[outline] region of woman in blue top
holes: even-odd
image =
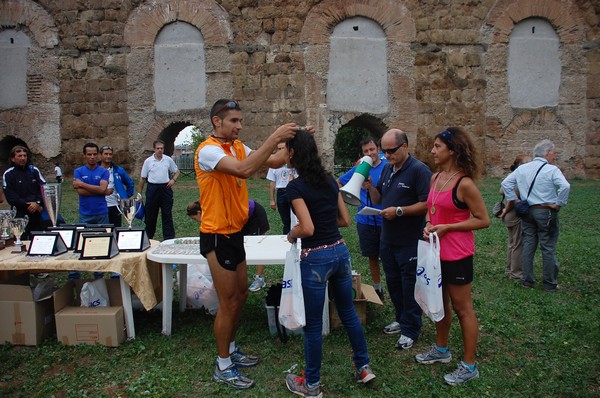
[[[376,377],[370,368],[365,336],[352,302],[352,271],[350,255],[338,228],[340,226],[347,227],[350,223],[350,217],[334,177],[323,168],[313,136],[306,131],[298,131],[295,137],[286,144],[289,158],[287,166],[294,167],[300,176],[287,185],[288,198],[299,221],[289,232],[288,241],[294,242],[301,237],[301,270],[306,318],[306,325],[304,329],[304,344],[306,369],[302,376],[288,375],[286,381],[288,389],[295,394],[305,397],[321,397],[320,374],[322,355],[322,310],[324,305],[327,282],[332,290],[337,310],[350,340],[353,351],[353,364],[356,369],[356,380],[364,384]]]

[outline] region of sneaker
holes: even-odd
[[[472,371],[461,361],[455,371],[444,376],[444,379],[448,384],[453,386],[464,383],[470,380],[475,379],[479,377],[479,372],[476,366],[474,370]]]
[[[40,279],[44,279],[48,277],[49,275],[49,273],[38,273],[37,275],[36,273],[36,278]]]
[[[304,397],[313,397],[322,398],[323,394],[321,390],[321,386],[319,385],[309,388],[306,383],[306,378],[303,370],[302,372],[302,376],[298,376],[293,374],[288,374],[286,377],[286,384],[289,391],[297,395]]]
[[[416,355],[415,358],[418,363],[425,364],[432,364],[438,362],[443,363],[447,363],[452,360],[452,356],[450,350],[444,352],[440,352],[434,344],[428,352]]]
[[[396,344],[396,348],[401,349],[409,349],[413,346],[414,340],[411,338],[404,335],[401,335]]]
[[[363,366],[355,371],[355,378],[357,382],[357,383],[361,383],[365,384],[376,378],[376,377],[369,365],[368,364]]]
[[[266,282],[265,282],[263,277],[258,275],[255,275],[254,280],[250,286],[248,291],[255,292],[256,292],[260,290],[264,287],[266,286]]]
[[[547,292],[555,292],[561,290],[560,284],[559,286],[558,284],[553,287],[548,288],[544,288],[544,291]]]
[[[384,294],[383,289],[379,289],[379,290],[376,289],[375,291],[379,298],[383,303],[384,300]]]
[[[236,389],[247,389],[253,386],[254,382],[253,380],[241,374],[234,363],[224,370],[220,370],[218,365],[219,364],[215,363],[215,370],[212,377],[214,381],[226,384]]]
[[[231,361],[238,367],[251,367],[257,365],[260,359],[256,356],[249,355],[242,352],[238,346],[234,352],[230,354]]]
[[[396,321],[395,321],[384,327],[383,332],[387,334],[396,334],[401,332],[401,328],[399,323]]]

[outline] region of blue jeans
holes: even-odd
[[[350,255],[346,244],[339,245],[321,250],[311,251],[301,262],[302,285],[303,289],[306,318],[306,325],[304,329],[305,372],[308,383],[314,384],[320,381],[320,371],[322,359],[322,317],[326,288],[328,280],[333,293],[334,301],[339,315],[350,341],[353,351],[353,361],[356,367],[360,368],[370,362],[364,333],[352,301],[352,279]]]
[[[386,277],[386,281],[390,298],[395,308],[396,320],[400,325],[402,334],[416,341],[419,337],[422,325],[422,311],[414,297],[414,292],[416,280],[417,250],[417,246],[398,246],[390,245],[382,241],[381,243],[380,256]]]
[[[522,231],[522,255],[523,283],[532,287],[535,282],[533,267],[534,258],[538,243],[539,242],[542,254],[543,282],[545,289],[552,289],[556,288],[559,269],[559,264],[556,257],[556,247],[559,235],[559,226],[558,211],[551,209],[530,207],[529,212],[529,217],[523,218],[521,223]]]
[[[106,214],[91,215],[87,215],[79,214],[79,223],[86,224],[109,224],[109,217],[108,213],[104,213]]]

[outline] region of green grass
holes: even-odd
[[[324,353],[322,373],[325,395],[329,397],[387,397],[394,396],[479,397],[583,397],[600,396],[600,272],[598,268],[600,232],[598,227],[600,202],[600,181],[574,180],[570,202],[560,213],[561,231],[558,252],[561,268],[559,281],[564,290],[552,294],[544,293],[539,286],[532,290],[526,290],[504,276],[506,231],[499,220],[494,219],[490,228],[476,233],[477,248],[473,294],[480,330],[478,356],[481,378],[464,386],[450,387],[443,383],[442,374],[455,369],[456,364],[424,366],[415,363],[413,355],[429,348],[436,334],[433,325],[426,317],[421,337],[412,350],[401,352],[394,348],[395,338],[382,334],[381,328],[391,321],[393,312],[388,300],[383,307],[369,305],[366,332],[373,369],[378,377],[372,386],[358,386],[351,378],[351,350],[344,331],[337,330],[324,339]],[[194,396],[243,397],[290,396],[283,381],[284,371],[294,364],[304,367],[302,337],[294,336],[285,345],[268,333],[263,291],[250,296],[244,311],[242,325],[236,339],[247,351],[260,355],[263,361],[259,366],[246,370],[257,382],[250,391],[238,392],[210,381],[216,351],[212,330],[212,317],[200,311],[177,312],[178,303],[174,303],[172,336],[161,336],[161,312],[135,312],[136,339],[115,348],[99,346],[64,346],[49,338],[39,347],[0,346],[0,397],[183,397]],[[197,236],[197,225],[185,216],[185,206],[198,196],[193,177],[180,178],[175,190],[175,215],[177,236]],[[271,233],[280,233],[281,225],[278,213],[268,208],[268,184],[263,180],[250,180],[250,196],[265,206],[270,217]],[[367,261],[359,255],[355,227],[342,230],[352,252],[353,265],[370,284]],[[75,221],[77,209],[75,193],[70,190],[64,192],[62,213],[68,221]],[[480,186],[489,208],[498,198],[499,179],[483,180]],[[456,319],[449,340],[457,359],[462,353],[460,331]],[[277,282],[283,267],[270,266],[266,268],[267,282]],[[538,253],[535,267],[537,279],[541,278],[541,266]],[[160,226],[156,238],[161,239]]]

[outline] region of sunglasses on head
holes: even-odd
[[[231,110],[235,109],[240,110],[240,107],[238,102],[234,101],[230,101],[226,103],[214,113],[214,115],[218,115],[221,112],[225,110]]]
[[[405,144],[402,144],[398,146],[393,148],[385,149],[382,148],[381,150],[386,154],[390,154],[390,155],[394,153],[404,145]]]
[[[450,150],[454,149],[453,148],[452,139],[452,134],[450,131],[446,130],[445,130],[440,133],[439,133],[438,137],[445,143]]]
[[[102,146],[101,148],[100,146],[100,151],[108,150],[112,150],[114,149],[110,146]]]

